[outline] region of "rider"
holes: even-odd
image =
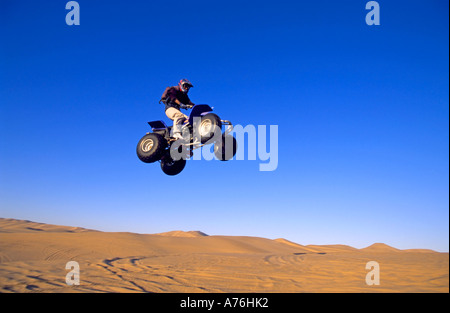
[[[165,92],[166,96],[164,100],[165,106],[165,112],[168,117],[173,121],[173,133],[172,137],[178,140],[182,138],[181,127],[188,117],[179,110],[182,109],[188,109],[195,105],[191,101],[188,96],[189,89],[193,87],[192,83],[186,79],[181,79],[178,84],[178,86],[169,87]]]

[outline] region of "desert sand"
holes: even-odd
[[[449,254],[427,250],[401,250],[379,243],[360,249],[344,245],[301,245],[285,239],[272,239],[238,236],[209,236],[199,231],[174,231],[158,234],[142,234],[118,232],[104,232],[74,227],[51,225],[21,220],[0,218],[0,292],[122,292],[191,293],[265,292],[273,293],[327,292],[449,292]],[[66,264],[69,260],[78,262],[80,269],[80,285],[66,285]],[[380,267],[380,285],[367,285],[365,276],[371,271],[366,269],[368,261],[376,261]]]

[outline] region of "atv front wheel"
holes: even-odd
[[[161,162],[161,168],[164,173],[168,175],[173,176],[179,174],[184,168],[186,164],[186,160],[182,158],[179,160],[175,161],[171,158],[170,153],[166,153],[162,159]]]
[[[229,135],[223,135],[219,141],[215,142],[214,147],[214,153],[217,158],[218,159],[222,161],[227,161],[233,158],[235,155],[237,151],[237,142],[235,138],[233,136]]]
[[[154,133],[150,133],[141,138],[141,139],[138,143],[136,151],[138,157],[142,162],[147,163],[152,163],[160,160],[163,154],[167,144],[165,140],[161,135]]]
[[[194,126],[195,130],[194,131],[194,135],[200,136],[201,142],[201,143],[205,143],[211,139],[217,131],[221,132],[222,124],[221,120],[220,119],[216,114],[212,113],[205,114],[207,115],[202,116],[200,120]]]

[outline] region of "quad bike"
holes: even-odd
[[[162,171],[168,175],[177,175],[184,169],[187,159],[193,156],[193,150],[197,149],[205,145],[214,144],[214,153],[217,158],[222,161],[226,161],[232,159],[236,153],[237,147],[237,143],[235,138],[229,134],[233,128],[232,122],[225,120],[221,120],[216,114],[212,113],[213,109],[209,105],[201,104],[193,107],[188,120],[186,120],[182,127],[183,139],[177,140],[171,136],[172,126],[167,126],[162,120],[149,122],[148,123],[153,130],[139,140],[136,151],[138,157],[142,162],[149,163],[160,162]],[[226,130],[222,134],[222,126],[227,126]]]

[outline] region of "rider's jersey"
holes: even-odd
[[[175,103],[175,99],[178,99],[181,103],[185,104],[189,104],[191,102],[187,94],[182,92],[179,88],[178,86],[172,86],[167,92],[167,99],[165,102],[165,109],[166,111],[169,107],[173,107],[179,110],[180,106]]]

